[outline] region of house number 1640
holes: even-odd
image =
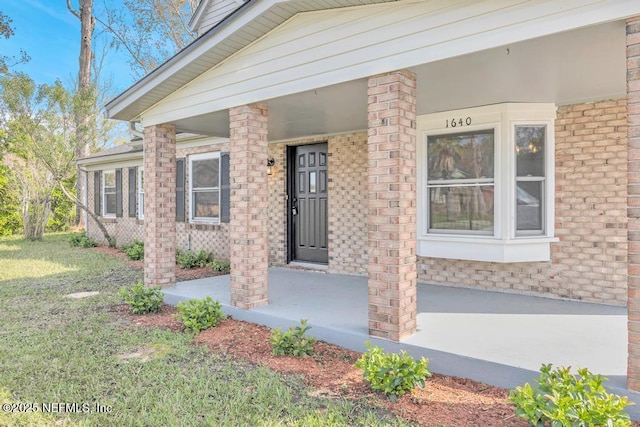
[[[446,128],[450,128],[449,127],[453,128],[458,127],[467,126],[471,125],[472,121],[471,117],[468,117],[464,118],[454,118],[450,120],[448,118],[446,121]]]

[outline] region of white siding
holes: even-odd
[[[297,15],[157,104],[142,115],[146,126],[188,117],[361,78],[379,73],[418,65],[477,51],[640,13],[640,3],[635,0],[578,0],[525,2],[518,0],[490,0],[473,2],[456,0],[413,1],[382,4],[303,13]]]
[[[198,37],[217,24],[221,21],[228,15],[242,5],[245,2],[241,0],[213,0],[200,20],[197,31]]]

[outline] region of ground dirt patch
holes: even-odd
[[[213,352],[227,354],[236,359],[268,367],[275,371],[287,374],[299,374],[318,396],[356,401],[365,398],[369,403],[387,408],[404,419],[422,426],[528,426],[527,422],[514,415],[514,407],[507,399],[508,391],[463,378],[435,375],[428,380],[424,389],[417,388],[413,393],[400,397],[395,404],[382,394],[371,391],[367,383],[363,381],[361,371],[353,366],[360,353],[320,341],[314,345],[314,355],[301,358],[273,355],[269,341],[271,330],[267,327],[233,319],[225,319],[217,326],[201,332],[194,339],[195,344],[205,346]],[[172,316],[176,311],[174,307],[164,306],[161,313],[149,315],[132,315],[126,306],[117,306],[114,311],[125,316],[134,323],[141,326],[167,328],[176,331],[183,330],[182,325]]]

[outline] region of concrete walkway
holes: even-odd
[[[543,363],[552,363],[556,366],[584,367],[609,378],[608,385],[612,392],[629,396],[631,400],[640,403],[640,394],[626,390],[627,332],[627,313],[625,308],[553,299],[423,284],[418,285],[418,332],[401,343],[369,338],[367,322],[367,279],[363,277],[274,268],[269,271],[269,305],[251,310],[243,310],[230,306],[229,275],[183,282],[165,290],[165,301],[171,305],[183,300],[210,296],[220,301],[225,312],[235,318],[274,327],[287,328],[305,318],[312,327],[310,334],[322,340],[358,351],[364,351],[366,340],[394,352],[404,349],[415,357],[425,356],[430,359],[429,369],[438,373],[469,378],[489,384],[509,388],[531,381]],[[640,419],[640,404],[628,408],[633,419]]]

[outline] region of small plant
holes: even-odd
[[[112,236],[108,238],[108,246],[111,248],[116,248],[116,241],[115,237]]]
[[[600,375],[594,375],[586,369],[578,369],[578,375],[572,375],[569,368],[557,368],[553,370],[551,364],[543,364],[540,370],[541,374],[535,381],[539,384],[534,387],[527,383],[510,391],[509,398],[516,406],[516,415],[526,419],[533,426],[613,426],[618,427],[631,425],[628,414],[624,413],[623,409],[630,404],[627,397],[607,393],[602,383],[607,379]]]
[[[123,245],[121,248],[123,252],[127,255],[129,259],[134,260],[144,260],[144,243],[136,239],[134,239],[132,243],[128,245]]]
[[[316,338],[307,336],[305,334],[311,327],[307,325],[307,319],[302,319],[299,326],[293,326],[289,328],[287,332],[283,332],[280,328],[274,329],[271,334],[270,341],[274,355],[290,355],[300,357],[313,354],[313,346],[317,340]]]
[[[214,259],[206,265],[210,267],[215,271],[226,273],[230,272],[230,262],[225,260],[215,259]]]
[[[186,301],[182,301],[177,304],[178,313],[174,316],[184,324],[187,329],[197,333],[201,331],[217,325],[221,319],[225,317],[221,309],[221,304],[208,296],[203,299],[193,299]]]
[[[130,307],[134,314],[139,314],[156,313],[160,311],[163,301],[163,295],[160,287],[147,287],[141,282],[138,283],[129,288],[124,288],[120,289],[119,294]]]
[[[370,342],[366,342],[367,350],[355,364],[356,367],[363,369],[363,378],[370,383],[372,389],[381,391],[390,396],[391,400],[395,402],[398,396],[414,389],[416,385],[423,388],[425,383],[425,377],[430,377],[431,373],[428,369],[428,359],[422,357],[418,362],[414,359],[403,350],[399,354],[393,353],[383,353],[382,347],[372,346]]]
[[[71,246],[76,247],[80,247],[85,248],[94,247],[98,246],[98,242],[94,239],[89,237],[84,233],[73,233],[68,239]]]
[[[197,252],[198,253],[189,250],[187,251],[177,251],[176,256],[176,260],[180,267],[184,269],[188,269],[196,267],[203,267],[207,265],[209,257],[209,255],[205,250],[201,250]]]

